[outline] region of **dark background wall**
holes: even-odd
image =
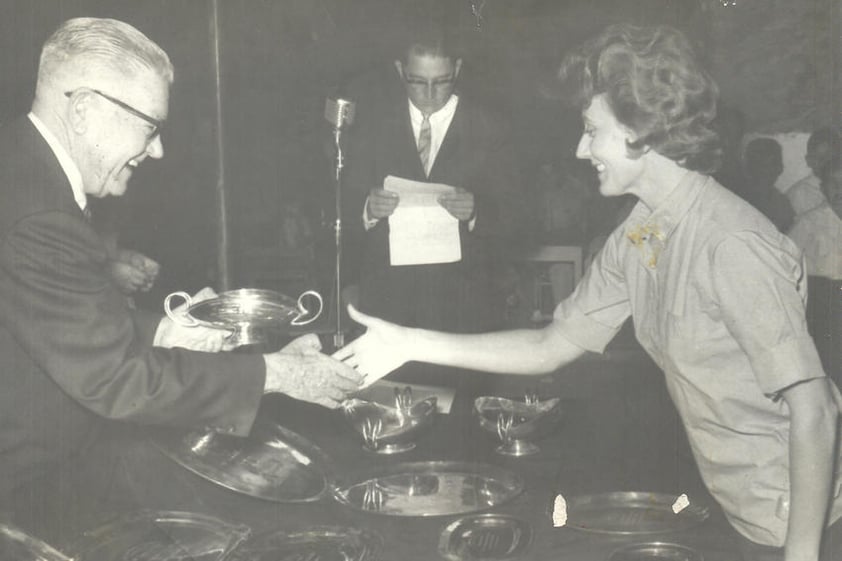
[[[744,110],[750,129],[804,130],[838,116],[839,82],[839,9],[836,1],[737,0],[736,4],[718,0],[402,0],[218,0],[224,179],[230,206],[233,286],[311,283],[330,287],[329,268],[313,267],[312,261],[330,262],[332,201],[330,131],[322,116],[325,97],[357,73],[391,61],[407,14],[442,14],[458,28],[467,48],[464,87],[480,93],[512,115],[516,124],[518,159],[528,194],[540,164],[573,151],[581,126],[577,115],[561,110],[557,101],[545,95],[544,87],[565,50],[611,22],[668,23],[684,29],[697,41],[721,85],[725,101]],[[125,198],[109,202],[104,212],[116,217],[124,243],[159,259],[165,267],[157,290],[147,301],[156,307],[165,292],[216,284],[217,182],[219,164],[215,110],[216,83],[212,61],[212,0],[147,0],[143,2],[92,0],[1,0],[0,5],[0,121],[6,122],[29,108],[40,45],[61,20],[80,15],[116,17],[135,25],[169,52],[177,72],[164,139],[165,159],[143,165]],[[481,27],[477,27],[471,6],[482,7]],[[306,268],[302,276],[288,274]]]

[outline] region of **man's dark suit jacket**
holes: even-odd
[[[106,249],[75,203],[69,182],[51,150],[27,117],[0,128],[0,349],[0,495],[22,483],[62,466],[70,456],[82,456],[111,420],[213,429],[243,435],[250,431],[264,386],[264,366],[260,355],[213,354],[151,347],[160,316],[133,311],[111,282],[106,265]]]
[[[360,304],[363,311],[405,325],[454,331],[479,331],[497,327],[503,302],[493,302],[491,285],[500,244],[512,238],[522,228],[524,197],[519,185],[510,134],[500,117],[461,94],[454,116],[428,177],[424,174],[411,124],[406,93],[396,78],[371,97],[360,101],[348,146],[347,171],[345,176],[344,223],[349,225],[349,235],[359,249],[350,244],[352,255],[358,256]],[[391,266],[389,262],[389,222],[383,218],[370,230],[364,231],[362,219],[366,196],[371,188],[382,186],[387,175],[466,188],[475,196],[476,222],[472,231],[464,221],[460,226],[462,261],[450,264]]]

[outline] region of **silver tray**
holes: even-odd
[[[249,436],[244,438],[212,432],[180,432],[163,434],[155,438],[154,442],[163,453],[187,469],[218,485],[246,495],[277,502],[289,503],[310,502],[316,501],[329,494],[331,478],[330,460],[320,449],[302,436],[277,424],[259,418],[255,423]]]
[[[257,536],[245,542],[232,553],[231,561],[374,561],[382,548],[382,538],[374,532],[345,527],[320,526],[297,532],[278,531]]]
[[[433,461],[396,464],[378,469],[365,471],[345,477],[333,490],[334,498],[339,502],[351,508],[365,512],[395,516],[422,517],[465,514],[490,509],[509,501],[521,493],[524,487],[523,479],[511,472],[491,465],[474,463]]]
[[[499,514],[480,514],[459,519],[447,526],[440,537],[439,552],[443,558],[449,561],[503,561],[520,558],[530,546],[533,532],[531,526],[525,521],[511,516]]]
[[[41,540],[31,536],[18,528],[10,525],[0,524],[0,559],[4,560],[25,561],[74,561]]]
[[[251,533],[246,526],[233,525],[212,517],[195,513],[168,511],[141,511],[120,517],[98,528],[85,532],[81,538],[69,548],[73,561],[225,561],[233,550]]]
[[[703,556],[697,550],[677,544],[660,542],[650,542],[648,543],[640,543],[627,546],[614,551],[608,559],[608,561],[704,561]]]
[[[706,507],[692,503],[676,515],[671,508],[678,496],[668,494],[641,492],[614,492],[576,497],[567,501],[567,527],[583,531],[595,533],[629,535],[674,532],[690,529],[704,522],[710,514]]]

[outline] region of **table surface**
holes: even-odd
[[[511,515],[526,521],[534,531],[531,545],[518,559],[548,561],[553,560],[602,561],[623,544],[645,541],[666,541],[691,546],[702,553],[706,561],[729,561],[737,557],[732,531],[700,480],[676,414],[657,368],[639,353],[617,354],[607,358],[586,358],[552,375],[537,377],[500,376],[480,379],[486,386],[473,385],[470,372],[451,379],[460,381],[450,415],[439,415],[431,429],[418,437],[416,449],[396,455],[377,455],[362,449],[360,439],[339,413],[278,396],[267,396],[260,413],[314,442],[329,456],[336,470],[343,472],[410,462],[437,460],[489,463],[513,471],[524,479],[527,488],[519,497],[491,511]],[[461,516],[397,517],[359,512],[328,499],[316,503],[280,504],[244,496],[216,486],[174,464],[178,481],[188,482],[204,512],[229,521],[250,526],[255,533],[277,530],[295,531],[318,525],[346,526],[369,529],[383,537],[382,560],[423,561],[441,559],[438,550],[439,538],[446,527]],[[693,501],[710,507],[711,517],[698,527],[677,533],[631,537],[594,534],[552,526],[550,511],[557,492],[567,497],[615,491],[638,491],[689,495]],[[542,449],[537,455],[514,458],[495,454],[496,437],[480,428],[471,410],[476,391],[498,395],[522,395],[528,389],[537,390],[541,398],[562,397],[563,415],[556,429],[537,442]]]

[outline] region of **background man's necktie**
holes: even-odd
[[[425,172],[425,174],[429,175],[429,164],[431,145],[431,128],[429,119],[429,115],[424,114],[420,128],[417,147],[421,162]]]

